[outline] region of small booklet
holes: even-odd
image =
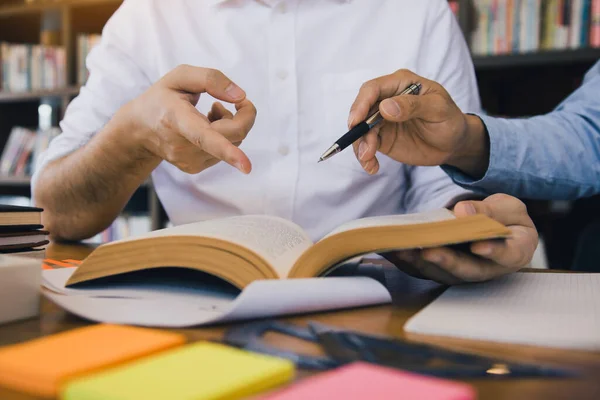
[[[216,276],[242,289],[257,280],[319,277],[327,274],[342,262],[364,254],[384,252],[401,249],[426,248],[497,238],[507,237],[511,232],[507,227],[484,215],[457,218],[446,208],[425,213],[374,217],[360,219],[343,224],[315,244],[301,227],[285,219],[263,215],[239,216],[193,223],[160,230],[138,237],[112,242],[98,247],[77,269],[66,283],[67,287],[80,283],[130,272],[163,267],[180,267],[194,269]]]

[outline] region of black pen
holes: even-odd
[[[318,162],[325,161],[346,148],[363,136],[378,123],[383,119],[380,114],[379,110],[364,121],[356,125],[339,139],[328,149],[321,156]],[[421,88],[421,83],[413,83],[404,90],[401,95],[411,94],[414,95],[418,94]]]

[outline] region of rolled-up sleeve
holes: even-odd
[[[588,73],[582,86],[564,101],[552,112],[546,115],[523,119],[505,119],[482,116],[490,141],[490,157],[487,171],[481,179],[473,179],[455,168],[444,166],[443,168],[455,182],[465,188],[489,194],[501,192],[524,198],[556,200],[568,200],[589,196],[600,193],[600,61]]]
[[[49,147],[38,159],[32,179],[32,194],[40,174],[50,162],[66,156],[83,146],[107,123],[121,106],[147,89],[151,85],[146,66],[150,65],[147,43],[141,43],[151,39],[138,32],[150,23],[149,8],[146,0],[126,0],[105,25],[100,43],[91,51],[86,61],[89,77],[79,94],[68,106],[63,119],[60,123],[61,133],[50,143]]]

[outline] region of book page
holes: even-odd
[[[409,225],[427,223],[453,219],[455,218],[454,214],[450,211],[446,209],[439,209],[421,213],[398,215],[390,215],[364,218],[348,222],[340,226],[328,234],[325,238],[333,235],[339,233],[352,230],[372,227],[406,225]]]
[[[44,295],[63,308],[81,317],[97,322],[131,324],[143,326],[177,328],[257,318],[275,317],[284,315],[333,310],[387,303],[391,302],[391,296],[387,289],[375,279],[361,276],[278,280],[258,280],[251,283],[237,296],[222,292],[200,282],[190,282],[189,287],[170,285],[163,286],[145,282],[133,282],[127,286],[96,286],[93,290],[64,288],[73,271],[72,267],[63,269],[43,271]]]
[[[284,277],[292,266],[302,253],[313,245],[312,241],[302,229],[294,223],[278,217],[262,215],[246,215],[191,223],[151,232],[137,238],[126,239],[118,242],[153,237],[186,235],[208,237],[219,239],[231,242],[252,250],[265,259],[275,269],[279,276]]]

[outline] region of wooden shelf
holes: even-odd
[[[47,10],[58,9],[62,7],[80,7],[107,4],[117,4],[122,2],[122,0],[63,0],[61,1],[57,1],[35,2],[31,4],[27,3],[17,3],[10,5],[0,6],[0,18],[5,17],[9,17],[23,14],[43,12]]]
[[[542,51],[533,53],[517,54],[511,54],[491,56],[474,56],[473,60],[476,70],[488,70],[517,67],[528,67],[547,66],[564,65],[580,63],[592,63],[600,59],[600,48],[585,48],[574,50]]]
[[[29,186],[31,178],[28,176],[0,176],[0,187],[13,186]]]
[[[42,90],[27,92],[0,92],[0,103],[17,102],[33,101],[40,98],[45,97],[54,97],[73,96],[79,93],[80,88],[81,87],[77,86],[63,88],[50,90]]]
[[[18,187],[26,187],[30,186],[31,180],[31,176],[0,176],[0,187],[6,187],[8,186],[13,187],[17,186]],[[143,183],[140,187],[145,188],[150,188],[152,185],[150,178]]]

